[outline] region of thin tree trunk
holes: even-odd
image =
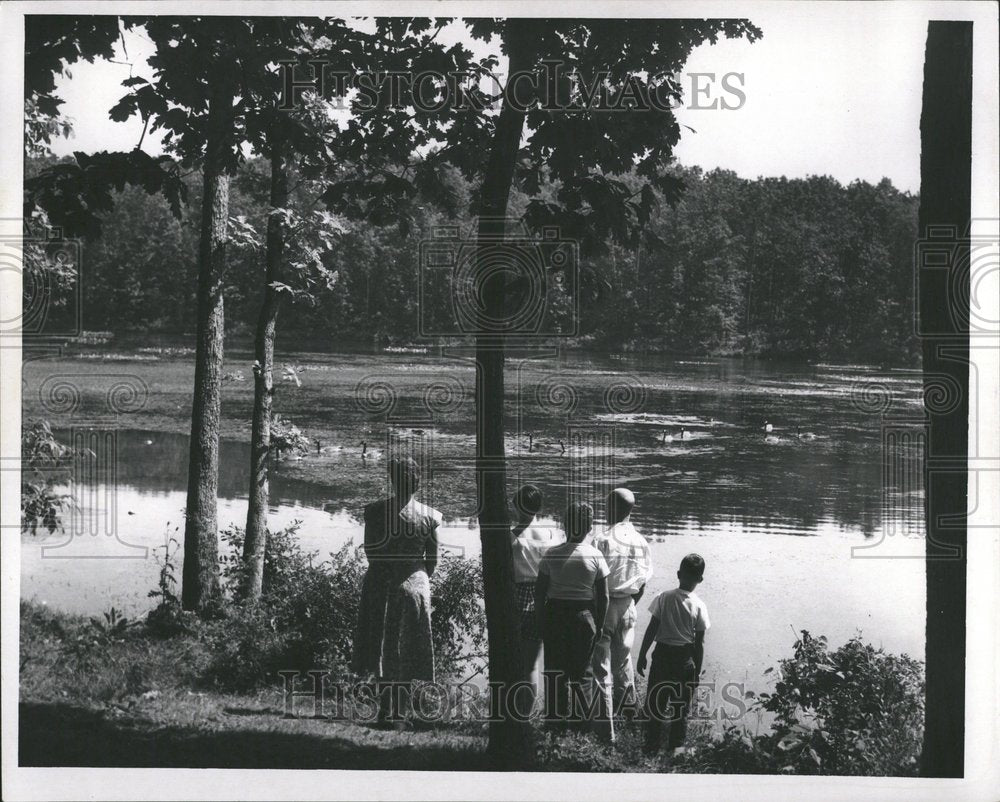
[[[926,702],[921,774],[926,777],[962,777],[964,772],[964,739],[966,620],[966,527],[968,476],[966,471],[968,426],[969,276],[961,267],[968,264],[969,248],[966,238],[971,214],[972,23],[931,21],[929,25],[925,59],[921,127],[921,184],[918,232],[925,241],[934,234],[932,227],[950,227],[940,242],[943,251],[952,253],[948,269],[920,269],[919,308],[922,343],[925,397],[933,397],[932,387],[941,388],[942,375],[960,389],[954,407],[942,412],[928,409],[929,426],[925,468],[925,515],[927,543]]]
[[[501,718],[490,721],[489,750],[499,765],[515,766],[524,760],[528,726],[505,715],[511,708],[508,690],[521,679],[519,625],[515,602],[507,500],[504,434],[504,338],[502,334],[480,332],[476,339],[477,384],[476,393],[477,443],[477,479],[479,500],[485,606],[489,649],[489,679],[499,690],[496,700]],[[495,242],[504,237],[504,222],[526,113],[504,102],[494,135],[487,169],[483,179],[479,212],[478,235],[480,242]],[[528,20],[508,20],[505,41],[510,58],[508,76],[531,68],[534,58]],[[502,320],[506,307],[503,281],[488,284],[484,298],[486,315],[492,320]]]
[[[284,228],[274,211],[287,207],[288,195],[287,171],[281,146],[277,145],[271,151],[270,215],[267,227],[265,265],[265,286],[255,334],[254,398],[251,440],[251,469],[248,510],[243,555],[245,570],[244,597],[251,602],[259,600],[262,592],[263,571],[267,537],[267,511],[269,499],[268,464],[271,436],[274,346],[277,321],[281,303],[281,293],[270,285],[281,279],[284,244]]]
[[[221,409],[221,381],[223,366],[224,310],[223,289],[229,196],[229,178],[226,172],[226,150],[232,124],[233,86],[224,75],[218,75],[210,87],[208,137],[204,167],[204,192],[202,212],[197,301],[197,339],[184,545],[182,604],[185,609],[203,611],[219,595],[217,503],[219,422]]]
[[[747,281],[745,319],[745,334],[746,340],[749,340],[751,332],[751,319],[753,284],[754,273],[757,251],[757,220],[755,216],[751,231],[751,239],[747,272]]]

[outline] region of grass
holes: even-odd
[[[103,620],[66,616],[29,602],[21,602],[19,760],[21,766],[209,767],[220,768],[312,768],[485,771],[496,767],[487,752],[487,725],[481,720],[441,721],[418,728],[381,729],[327,696],[323,717],[313,717],[311,698],[299,701],[295,717],[286,717],[284,691],[272,684],[252,693],[226,693],[210,671],[213,643],[226,636],[228,620],[192,621],[188,630],[164,639],[144,622],[126,622],[109,613]],[[848,651],[870,657],[878,670],[874,673],[860,662],[847,681],[858,684],[857,703],[848,705],[847,718],[830,713],[820,729],[786,725],[765,735],[753,735],[744,728],[727,728],[719,739],[706,721],[692,721],[683,752],[648,756],[642,752],[641,722],[617,722],[618,738],[614,745],[601,744],[591,734],[554,732],[532,721],[522,770],[573,772],[633,772],[754,774],[819,773],[909,776],[916,772],[920,733],[906,731],[907,721],[874,713],[859,719],[856,710],[887,706],[881,695],[892,682],[894,658],[860,645]],[[868,744],[825,750],[845,733],[860,737],[850,727],[861,727]],[[895,747],[905,735],[913,748],[912,757]],[[836,682],[821,703],[844,696]],[[919,702],[916,688],[899,703],[912,707]],[[843,661],[847,646],[824,658]],[[784,664],[807,665],[799,653]]]
[[[114,707],[30,701],[20,702],[19,753],[21,766],[96,766],[141,767],[451,770],[486,770],[485,739],[455,734],[383,731],[351,723],[309,719],[283,719],[280,710],[245,698],[190,692],[186,695],[173,692],[127,707]]]
[[[364,722],[311,717],[311,701],[300,702],[297,718],[285,718],[283,691],[273,686],[251,694],[225,693],[203,679],[211,656],[207,646],[213,622],[205,622],[195,631],[165,639],[154,637],[140,621],[116,629],[104,622],[56,613],[34,603],[22,602],[20,644],[19,763],[23,766],[69,766],[386,769],[427,770],[490,770],[485,723],[470,721],[437,724],[431,730],[384,730]],[[587,734],[556,735],[533,725],[534,771],[669,771],[662,758],[649,759],[641,754],[638,727],[625,727],[616,746],[603,745]]]
[[[55,613],[37,604],[21,603],[19,760],[22,766],[150,766],[171,767],[469,769],[486,767],[484,735],[457,731],[385,731],[349,721],[316,720],[310,717],[284,718],[282,691],[273,688],[246,695],[228,694],[206,686],[201,677],[209,658],[203,632],[160,640],[150,635],[139,622],[113,634],[105,634],[101,626],[87,619]]]

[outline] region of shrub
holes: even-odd
[[[181,600],[177,593],[176,571],[174,561],[180,545],[175,537],[170,536],[163,548],[163,559],[158,555],[159,548],[153,550],[154,556],[160,566],[157,588],[149,590],[148,598],[159,598],[159,603],[146,616],[146,626],[148,633],[154,637],[167,638],[180,634],[191,632],[197,625],[197,618],[193,612],[183,610]],[[178,531],[179,527],[175,526],[174,531]]]
[[[485,610],[481,595],[482,575],[481,561],[462,558],[448,558],[441,560],[431,579],[432,625],[436,673],[442,678],[452,678],[464,669],[470,674],[481,672],[485,666],[487,641]]]
[[[22,530],[35,535],[40,524],[51,534],[62,527],[61,519],[66,507],[71,503],[69,494],[56,493],[53,488],[58,483],[71,481],[71,473],[66,467],[66,460],[71,452],[70,448],[60,443],[55,437],[47,421],[36,421],[22,429],[21,445],[22,469],[21,492]]]
[[[702,741],[680,758],[678,769],[704,772],[825,774],[871,776],[908,776],[916,773],[922,738],[924,686],[922,664],[906,655],[891,655],[854,637],[834,652],[828,649],[826,637],[814,637],[803,629],[791,658],[780,660],[780,676],[773,693],[760,694],[758,706],[776,717],[769,733],[752,736],[738,727],[727,727],[720,740]]]
[[[276,413],[272,418],[271,427],[271,446],[279,457],[284,452],[291,452],[308,453],[312,441],[294,424]]]
[[[795,758],[797,765],[811,764],[829,774],[876,775],[902,775],[914,773],[921,746],[924,690],[922,664],[906,655],[896,656],[875,648],[855,637],[834,652],[828,651],[826,637],[815,638],[803,629],[792,658],[781,661],[781,679],[777,682],[774,693],[761,695],[761,708],[776,714],[778,727],[772,739],[777,750]]]
[[[251,692],[263,686],[281,669],[292,668],[285,660],[285,638],[277,629],[264,608],[256,607],[235,610],[228,615],[223,626],[216,629],[210,637],[210,650],[212,655],[206,678],[212,683],[224,689],[239,692]]]
[[[729,725],[724,728],[719,738],[714,738],[709,728],[690,729],[685,750],[671,758],[670,770],[678,773],[723,774],[778,774],[781,766],[772,751],[768,751],[769,744],[766,736],[751,735],[744,727]]]

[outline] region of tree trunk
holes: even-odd
[[[197,339],[184,545],[182,600],[184,609],[202,611],[216,599],[219,593],[217,502],[218,476],[218,449],[223,361],[224,316],[223,289],[229,196],[229,178],[226,172],[226,153],[232,126],[233,84],[223,75],[217,75],[210,86],[207,147],[204,168],[204,193],[202,211],[197,300]]]
[[[270,208],[272,213],[268,220],[266,242],[264,294],[258,318],[255,339],[254,394],[251,441],[251,471],[243,557],[245,572],[244,597],[251,602],[259,601],[262,591],[263,569],[267,537],[267,511],[269,499],[268,464],[271,436],[274,346],[277,320],[281,303],[281,294],[270,285],[281,279],[284,244],[284,229],[280,219],[272,212],[287,207],[288,195],[287,172],[281,145],[272,148],[271,163]]]
[[[952,254],[946,269],[917,267],[919,273],[919,309],[923,359],[925,399],[941,388],[942,378],[960,389],[955,403],[927,409],[929,425],[925,469],[925,511],[927,551],[926,702],[921,774],[926,777],[962,777],[964,772],[964,713],[965,707],[967,494],[969,310],[968,235],[971,209],[972,22],[933,22],[929,23],[925,58],[921,128],[921,185],[918,231],[926,248],[930,237],[939,241],[941,249]],[[938,237],[931,227],[949,227],[951,233]]]
[[[476,338],[477,385],[476,390],[477,446],[477,480],[479,501],[485,608],[488,629],[489,679],[500,691],[495,697],[500,718],[490,721],[489,750],[499,767],[515,767],[522,762],[526,754],[528,727],[504,714],[511,709],[508,690],[521,679],[519,625],[514,592],[507,498],[504,433],[504,334],[480,330]],[[505,101],[496,125],[488,164],[482,183],[478,227],[478,241],[495,243],[504,237],[504,223],[525,114]],[[531,68],[534,58],[530,21],[508,20],[505,41],[509,55],[508,76]],[[490,282],[484,289],[484,310],[489,320],[502,320],[506,308],[503,282]]]

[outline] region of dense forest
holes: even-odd
[[[858,180],[845,187],[830,177],[744,179],[729,171],[675,168],[685,187],[676,205],[661,204],[652,214],[645,245],[629,250],[610,243],[582,259],[576,292],[580,294],[577,346],[617,350],[644,349],[693,354],[738,354],[894,364],[913,364],[919,347],[913,334],[912,243],[916,240],[917,197],[894,188],[887,178],[875,186]],[[309,290],[284,319],[282,337],[310,340],[320,347],[338,344],[364,346],[413,343],[420,329],[420,241],[435,225],[456,225],[467,236],[473,190],[457,171],[449,176],[449,199],[413,197],[406,225],[377,226],[340,221],[337,247],[313,252],[335,278]],[[189,202],[178,221],[163,197],[126,186],[104,221],[101,235],[86,244],[81,275],[85,329],[170,334],[193,333],[200,210],[199,175],[190,174]],[[251,334],[260,303],[264,259],[258,248],[231,250],[226,322],[231,334]],[[264,231],[268,184],[267,163],[252,158],[231,184],[231,216],[246,219],[249,231]],[[425,316],[449,316],[447,291],[423,294]],[[302,211],[319,206],[304,180],[292,195]],[[510,207],[515,217],[525,212],[526,196],[515,190]],[[41,168],[42,160],[27,165],[29,174]]]

